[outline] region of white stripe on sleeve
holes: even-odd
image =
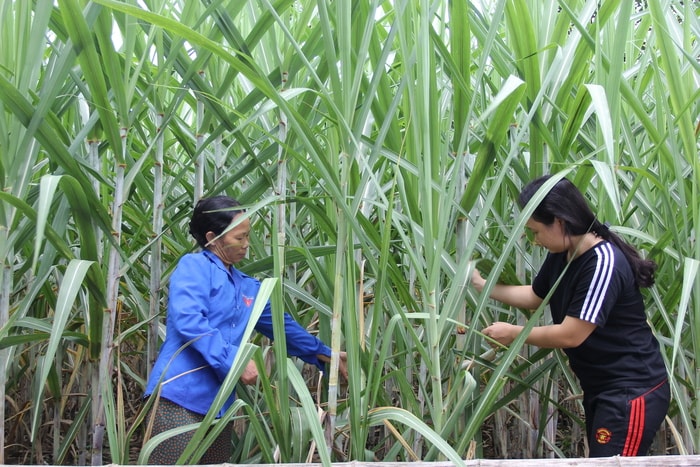
[[[592,279],[582,308],[579,317],[583,320],[590,322],[595,323],[598,315],[602,308],[606,293],[612,277],[614,268],[614,255],[611,244],[606,242],[598,248],[596,248],[597,259],[596,268]]]

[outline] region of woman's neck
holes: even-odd
[[[603,239],[597,236],[594,233],[590,232],[579,236],[571,237],[571,245],[572,245],[569,249],[567,256],[568,260],[572,260],[580,256],[587,251],[592,248],[599,243],[603,241]]]

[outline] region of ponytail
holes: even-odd
[[[657,266],[654,261],[642,258],[637,250],[615,233],[610,230],[608,223],[601,223],[595,218],[591,229],[596,235],[612,243],[623,252],[635,275],[636,284],[640,287],[650,287],[654,284],[655,280],[654,276]]]

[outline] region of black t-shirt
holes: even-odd
[[[564,350],[568,356],[571,367],[578,377],[584,392],[597,392],[607,389],[629,387],[651,387],[665,379],[667,374],[658,344],[646,320],[643,298],[636,284],[633,272],[623,253],[610,242],[605,241],[596,245],[572,261],[549,301],[553,322],[559,324],[567,315],[596,324],[596,329],[580,346]],[[549,253],[533,282],[533,290],[538,297],[545,298],[567,265],[567,253]]]

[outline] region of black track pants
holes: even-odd
[[[607,457],[616,455],[627,456],[642,456],[646,454],[668,410],[670,398],[669,382],[666,380],[651,388],[642,389],[636,388],[616,389],[590,395],[584,395],[584,407],[586,418],[586,426],[590,457]]]

